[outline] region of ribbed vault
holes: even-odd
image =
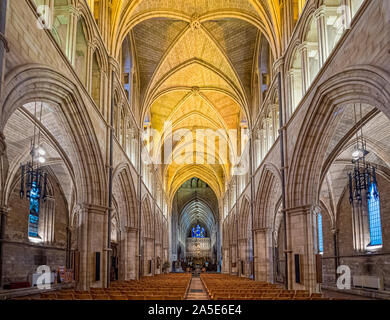
[[[147,138],[147,146],[152,158],[162,163],[161,171],[164,181],[164,188],[171,202],[175,193],[184,182],[194,176],[201,178],[213,189],[217,197],[221,196],[231,175],[234,164],[242,154],[240,132],[242,125],[251,123],[250,107],[253,100],[252,86],[254,70],[256,66],[258,41],[262,33],[268,40],[273,54],[278,56],[279,50],[280,28],[279,1],[275,0],[257,2],[249,0],[190,0],[179,1],[167,0],[142,0],[117,2],[113,0],[113,38],[112,49],[114,56],[118,56],[124,38],[130,33],[136,62],[140,95],[140,123],[147,119],[145,125],[157,132],[152,139]],[[165,148],[166,141],[172,141],[172,150]]]
[[[179,227],[183,234],[188,235],[190,231],[193,226],[198,224],[203,225],[206,229],[206,234],[209,235],[213,230],[215,225],[215,221],[213,213],[210,208],[206,203],[201,200],[195,200],[190,203],[186,205],[181,213],[179,220]]]

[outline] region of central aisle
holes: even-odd
[[[209,300],[208,294],[207,293],[200,279],[200,277],[194,277],[193,275],[191,282],[186,298],[186,300]]]

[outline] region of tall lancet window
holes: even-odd
[[[318,249],[319,253],[323,253],[323,229],[322,218],[322,214],[320,213],[319,212],[317,216],[318,232]]]
[[[373,246],[378,246],[382,245],[382,236],[381,223],[380,206],[380,202],[379,195],[376,182],[372,182],[370,189],[370,192],[368,202],[369,216],[369,220],[370,236],[371,240],[370,245]]]

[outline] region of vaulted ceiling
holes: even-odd
[[[252,100],[252,77],[257,55],[257,47],[260,34],[264,35],[269,41],[274,54],[278,54],[280,33],[279,0],[250,1],[252,0],[185,0],[181,1],[161,0],[118,1],[112,0],[113,36],[112,50],[117,56],[124,38],[129,33],[132,40],[138,77],[140,94],[141,121],[146,118],[150,120],[151,128],[160,133],[160,139],[153,139],[149,146],[151,156],[161,159],[162,141],[174,138],[172,153],[173,163],[163,164],[161,172],[164,179],[164,187],[170,199],[184,182],[195,176],[207,182],[217,196],[221,196],[230,177],[233,164],[241,155],[241,143],[237,135],[231,132],[251,120],[250,107]],[[226,147],[223,151],[220,142],[213,148],[207,142],[207,147],[201,148],[206,138],[197,134],[199,129],[215,131]],[[182,161],[175,161],[179,157]]]
[[[218,218],[217,214],[218,210],[218,201],[214,193],[206,183],[198,179],[191,179],[183,184],[175,195],[174,202],[174,208],[175,206],[174,214],[177,215],[177,220],[181,236],[187,237],[190,230],[193,226],[199,224],[204,227],[205,227],[208,235],[215,231],[216,225]]]

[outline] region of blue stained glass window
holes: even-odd
[[[197,227],[193,227],[192,232],[192,237],[195,238],[205,238],[205,229],[199,225],[195,226]]]
[[[318,223],[318,248],[320,253],[323,253],[323,232],[322,219],[322,215],[320,212],[317,217]]]
[[[32,188],[30,192],[30,211],[29,218],[28,233],[29,237],[40,238],[38,233],[39,227],[39,220],[40,198],[40,194],[39,189],[36,182],[32,182]]]
[[[369,219],[369,224],[371,241],[370,245],[374,246],[375,245],[382,245],[382,237],[381,224],[380,207],[380,203],[379,196],[376,183],[372,183],[370,189],[370,196],[368,201]]]

